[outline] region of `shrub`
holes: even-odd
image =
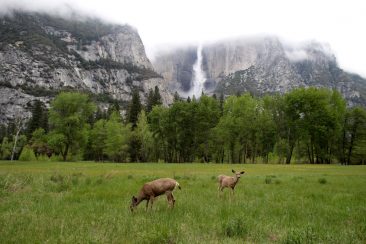
[[[35,161],[36,159],[36,157],[33,150],[28,145],[24,147],[19,158],[20,161]]]

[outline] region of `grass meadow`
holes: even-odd
[[[80,162],[71,163],[43,162],[17,162],[1,161],[0,166],[0,243],[366,243],[366,166],[318,165],[275,165],[253,164],[238,165],[222,164],[123,164]],[[132,195],[137,194],[143,183],[161,177],[169,177],[177,179],[182,188],[174,193],[176,201],[175,209],[168,209],[165,196],[158,197],[152,211],[145,211],[145,202],[139,205],[136,212],[130,213],[129,206]],[[220,198],[217,191],[217,175],[224,174],[231,175],[231,168],[247,171],[236,186],[235,197],[231,197],[227,188]]]

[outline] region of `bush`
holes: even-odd
[[[19,158],[20,161],[35,161],[36,159],[36,157],[33,150],[28,145],[24,147]]]

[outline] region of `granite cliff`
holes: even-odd
[[[366,106],[366,79],[354,74],[342,70],[338,65],[335,57],[328,46],[317,42],[310,42],[299,44],[287,44],[275,37],[264,36],[266,37],[244,38],[203,44],[202,54],[203,58],[202,67],[207,78],[204,85],[204,92],[229,95],[246,92],[250,92],[255,95],[278,93],[283,93],[295,88],[312,86],[336,89],[345,97],[349,105],[361,104]],[[156,71],[160,74],[169,82],[171,87],[180,89],[182,95],[191,89],[193,73],[192,67],[197,58],[196,47],[192,46],[160,53],[153,62]]]
[[[148,91],[158,85],[162,97],[163,103],[168,104],[172,102],[172,93],[161,76],[154,71],[151,63],[146,55],[143,44],[136,30],[132,26],[110,24],[94,18],[76,16],[69,19],[37,13],[14,12],[9,16],[0,16],[0,121],[5,123],[20,114],[26,117],[30,115],[30,108],[36,99],[48,104],[51,99],[61,91],[81,91],[89,93],[97,103],[107,107],[110,102],[119,102],[124,109],[131,97],[132,89],[138,89],[144,103]]]

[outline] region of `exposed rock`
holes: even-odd
[[[146,95],[155,85],[159,87],[164,104],[172,103],[173,97],[164,80],[153,70],[152,65],[147,57],[141,40],[136,30],[129,26],[123,26],[107,24],[95,19],[86,19],[85,21],[69,20],[33,13],[15,13],[12,17],[5,16],[0,19],[0,82],[1,101],[0,124],[14,118],[15,107],[23,111],[25,115],[29,115],[29,109],[33,100],[38,99],[47,103],[62,90],[75,90],[87,92],[92,95],[97,102],[105,102],[118,101],[124,109],[130,99],[133,89],[139,89],[142,101],[146,101]]]
[[[335,57],[327,46],[316,42],[312,42],[296,46],[284,44],[275,37],[258,37],[224,41],[203,45],[203,68],[207,78],[205,86],[207,93],[223,93],[227,95],[248,92],[258,95],[269,93],[283,93],[298,87],[316,86],[339,90],[346,99],[349,105],[359,104],[366,105],[366,80],[359,76],[348,73],[339,68]],[[192,78],[189,82],[176,75],[176,67],[186,62],[186,58],[197,48],[193,47],[188,50],[184,48],[160,55],[154,62],[154,66],[172,86],[179,87],[173,84],[183,84],[182,95],[191,88]],[[195,55],[190,64],[195,63]]]

